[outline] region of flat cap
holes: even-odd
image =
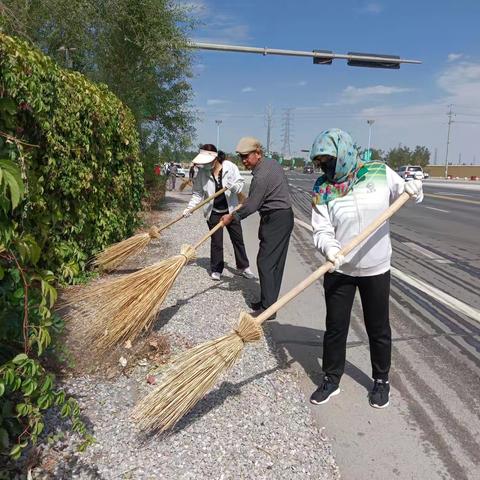
[[[261,141],[254,137],[242,137],[239,141],[236,148],[236,152],[240,154],[247,154],[254,151],[258,149],[262,149]]]

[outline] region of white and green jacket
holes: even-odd
[[[330,247],[342,247],[361,232],[382,213],[403,193],[405,183],[403,179],[385,164],[378,162],[370,162],[363,167],[367,170],[362,181],[358,182],[345,196],[333,199],[327,204],[315,205],[312,210],[313,239],[316,246],[324,255]],[[384,273],[390,269],[390,261],[392,251],[389,232],[389,222],[386,222],[371,236],[346,256],[345,263],[336,271],[351,276],[371,276]],[[417,203],[421,202],[423,198],[418,198]]]

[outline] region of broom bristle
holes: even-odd
[[[94,265],[104,271],[111,271],[115,269],[123,263],[130,257],[139,253],[145,249],[153,238],[158,238],[159,232],[156,227],[152,227],[149,231],[138,234],[110,246],[103,251],[97,254],[93,262]]]
[[[187,186],[192,185],[192,181],[190,179],[186,179],[184,180],[183,180],[179,188],[180,191],[183,191]]]
[[[96,352],[100,358],[114,347],[128,340],[132,341],[145,329],[149,328],[174,282],[186,263],[195,257],[195,249],[187,245],[182,247],[181,254],[125,276],[105,282],[99,285],[92,285],[82,292],[74,292],[68,300],[68,305],[74,305],[76,311],[69,312],[68,317],[78,317],[79,311],[83,315],[82,319],[83,329],[79,334],[86,344]]]
[[[174,359],[170,367],[163,376],[161,384],[133,409],[132,415],[142,430],[162,432],[171,428],[207,394],[217,381],[219,377],[233,366],[242,352],[246,342],[258,341],[262,335],[262,329],[251,316],[242,311],[238,327],[231,333],[218,339],[204,343],[184,352]]]

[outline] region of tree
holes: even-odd
[[[172,0],[76,0],[47,0],[26,2],[22,0],[1,0],[0,5],[2,16],[0,27],[6,32],[24,37],[34,43],[63,66],[77,70],[95,81],[106,83],[117,96],[132,110],[141,134],[141,146],[143,151],[152,143],[163,144],[168,143],[175,147],[183,147],[189,143],[194,133],[193,122],[195,118],[190,105],[192,90],[189,81],[191,77],[191,53],[186,47],[187,35],[194,23],[187,9],[179,6]]]
[[[416,146],[415,149],[412,154],[411,162],[412,164],[421,166],[422,168],[427,166],[429,164],[430,156],[430,152],[427,147],[423,146]]]
[[[412,153],[408,147],[399,147],[391,149],[387,154],[386,159],[387,164],[392,168],[396,169],[403,165],[408,165],[411,161],[411,157]]]

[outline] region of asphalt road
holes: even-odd
[[[426,182],[424,186],[425,200],[421,205],[408,204],[390,221],[393,251],[392,268],[391,316],[394,344],[391,380],[393,390],[391,406],[383,412],[365,407],[365,396],[370,384],[370,369],[366,336],[359,301],[354,307],[348,345],[346,377],[342,382],[347,397],[337,396],[324,406],[316,407],[313,411],[330,436],[344,478],[357,480],[376,478],[438,478],[469,479],[480,478],[480,186]],[[297,219],[310,223],[310,190],[317,176],[287,172]],[[319,366],[306,359],[321,347],[323,318],[304,325],[305,335],[301,350],[290,349],[290,356],[296,357],[314,382],[311,369],[319,370]],[[296,228],[293,238],[295,249],[303,258],[305,268],[315,269],[321,260],[312,251],[311,235],[306,229]],[[311,308],[322,309],[322,303],[313,295],[297,307],[299,318],[311,317]],[[281,331],[286,325],[278,325],[277,342]],[[290,341],[285,333],[285,345]]]

